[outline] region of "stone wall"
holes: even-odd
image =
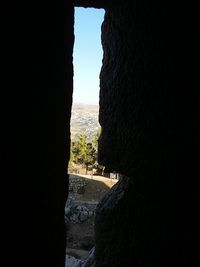
[[[199,55],[198,26],[199,10],[194,1],[177,3],[141,0],[101,1],[106,9],[102,40],[104,51],[103,67],[101,73],[100,106],[100,121],[102,128],[102,134],[100,139],[99,162],[125,176],[100,203],[96,213],[96,246],[95,251],[96,267],[139,266],[199,266],[198,247],[199,210],[198,205],[199,186],[197,180],[199,173],[198,159],[199,145],[198,117],[199,111]],[[64,210],[67,193],[67,161],[69,157],[69,143],[70,135],[69,126],[71,110],[73,71],[72,67],[73,29],[73,9],[70,1],[49,3],[43,8],[41,2],[26,3],[26,7],[19,1],[11,1],[2,4],[0,11],[1,43],[1,142],[1,212],[1,222],[2,262],[5,267],[15,264],[22,266],[63,267],[65,258],[65,241]],[[91,6],[95,1],[85,1]]]
[[[72,93],[72,77],[73,19],[73,9],[68,0],[45,4],[36,0],[34,3],[27,3],[23,6],[22,1],[10,1],[2,4],[0,11],[0,18],[1,46],[0,52],[1,78],[0,82],[1,94],[1,169],[0,194],[2,198],[1,219],[1,265],[6,267],[11,265],[44,267],[46,266],[63,267],[65,263],[65,247],[66,237],[64,219],[64,210],[67,193],[67,161],[69,157],[69,140],[70,136],[69,127]]]
[[[148,1],[125,1],[107,8],[102,30],[102,41],[104,52],[103,64],[100,77],[100,111],[99,118],[102,130],[99,142],[99,163],[129,177],[124,177],[102,201],[97,208],[95,225],[96,241],[96,266],[171,266],[172,262],[176,261],[177,266],[196,266],[194,259],[188,255],[195,255],[195,246],[188,246],[198,228],[191,227],[189,221],[196,217],[190,208],[197,208],[195,201],[197,194],[196,189],[192,184],[196,184],[195,173],[198,173],[196,161],[196,154],[199,146],[197,109],[198,105],[197,89],[199,82],[196,73],[196,57],[199,53],[192,47],[197,48],[195,7],[192,2],[189,6],[184,5],[155,3]]]
[[[65,211],[65,219],[66,223],[79,224],[80,224],[86,221],[90,218],[94,216],[97,204],[98,203],[93,202],[89,203],[90,202],[77,201],[73,199],[69,198],[66,204]]]

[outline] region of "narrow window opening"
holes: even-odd
[[[65,210],[65,214],[67,226],[67,253],[69,257],[67,261],[74,260],[73,256],[79,259],[84,259],[88,254],[94,245],[94,218],[96,205],[103,196],[118,180],[109,178],[113,178],[112,174],[106,174],[103,166],[100,166],[97,161],[98,139],[101,130],[98,122],[99,102],[99,75],[102,63],[103,53],[101,43],[101,27],[104,17],[105,9],[85,8],[75,8],[75,25],[74,30],[75,36],[75,40],[73,56],[74,72],[74,84],[73,101],[71,123],[71,157],[68,172],[70,176],[69,191],[69,195]]]

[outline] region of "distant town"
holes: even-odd
[[[86,134],[89,142],[96,134],[100,126],[98,122],[99,105],[91,105],[74,103],[72,108],[71,125],[71,137],[72,139],[76,139],[80,133]]]

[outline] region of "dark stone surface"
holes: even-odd
[[[98,206],[97,208],[95,222],[96,246],[96,267],[113,266],[170,266],[176,252],[174,233],[175,227],[175,215],[172,210],[168,211],[169,207],[163,203],[162,199],[150,198],[137,192],[133,179],[127,177],[123,177],[107,194]]]
[[[92,264],[96,261],[96,267],[139,266],[199,266],[198,251],[199,234],[198,203],[199,188],[198,184],[199,170],[198,156],[199,150],[199,75],[199,42],[198,38],[199,12],[195,1],[176,3],[141,0],[104,1],[106,12],[102,38],[104,52],[103,67],[101,73],[100,106],[100,121],[102,128],[99,151],[99,161],[108,168],[126,175],[101,202],[97,211],[95,230],[96,234],[95,260],[92,254]],[[65,241],[64,208],[67,195],[67,161],[69,157],[69,143],[70,135],[69,126],[71,110],[73,73],[72,64],[73,30],[73,10],[70,1],[48,4],[44,8],[39,1],[26,3],[26,7],[19,1],[10,1],[0,8],[1,46],[0,53],[1,75],[1,113],[1,184],[0,188],[1,202],[1,263],[6,267],[11,265],[46,267],[63,267],[65,258]],[[91,5],[92,1],[86,1],[84,5]]]
[[[67,160],[69,156],[69,124],[71,108],[72,78],[73,15],[73,10],[68,1],[53,4],[49,3],[44,7],[41,2],[27,3],[24,7],[21,2],[10,1],[0,8],[1,47],[0,52],[1,78],[0,82],[1,94],[1,166],[0,170],[1,176],[0,194],[2,198],[1,203],[1,251],[2,255],[0,266],[35,266],[39,267],[52,266],[63,267],[65,259],[65,243],[66,237],[64,219],[64,209],[67,191]]]
[[[120,172],[130,175],[135,174],[136,169],[143,164],[150,159],[155,161],[163,155],[163,151],[168,154],[177,149],[180,137],[185,133],[183,128],[187,128],[186,121],[186,117],[181,113],[184,103],[184,99],[180,99],[180,95],[175,83],[174,77],[175,71],[171,68],[177,68],[174,56],[178,57],[180,52],[177,48],[181,49],[181,41],[178,36],[175,36],[177,28],[174,11],[169,12],[169,6],[152,5],[146,1],[133,1],[135,3],[128,5],[126,0],[121,6],[108,9],[104,20],[103,29],[102,41],[104,52],[103,66],[101,72],[100,105],[100,114],[99,118],[102,129],[99,151],[99,160],[102,164],[107,165]],[[169,13],[172,20],[166,20]],[[183,98],[187,96],[182,92]]]
[[[104,8],[106,4],[107,1],[108,3],[108,0],[73,0],[74,6],[78,7],[82,7],[89,8],[87,7],[98,8]]]
[[[97,207],[96,214],[95,223],[96,245],[95,251],[96,257],[96,266],[132,266],[133,260],[135,255],[132,249],[135,245],[135,208],[137,199],[134,187],[133,180],[127,177],[123,177],[118,183],[114,185],[112,189],[108,192],[102,200]]]
[[[197,73],[199,56],[197,34],[197,11],[194,2],[187,5],[152,3],[148,1],[125,1],[121,4],[108,8],[102,29],[102,42],[104,50],[103,65],[100,78],[100,111],[99,118],[102,130],[99,142],[99,162],[106,167],[130,177],[134,183],[134,187],[129,185],[124,191],[124,198],[117,203],[118,188],[108,200],[104,199],[98,209],[95,228],[96,236],[96,258],[97,266],[171,266],[175,261],[177,266],[197,266],[198,258],[196,241],[198,234],[197,220],[198,200],[197,178],[199,173],[196,155],[199,150],[199,119],[197,115],[199,111],[199,81]]]

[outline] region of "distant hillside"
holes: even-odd
[[[75,103],[72,108],[71,125],[71,135],[72,139],[76,139],[77,136],[81,133],[83,133],[87,135],[89,140],[90,140],[96,135],[97,131],[100,126],[98,122],[99,105],[95,105],[79,104]]]

